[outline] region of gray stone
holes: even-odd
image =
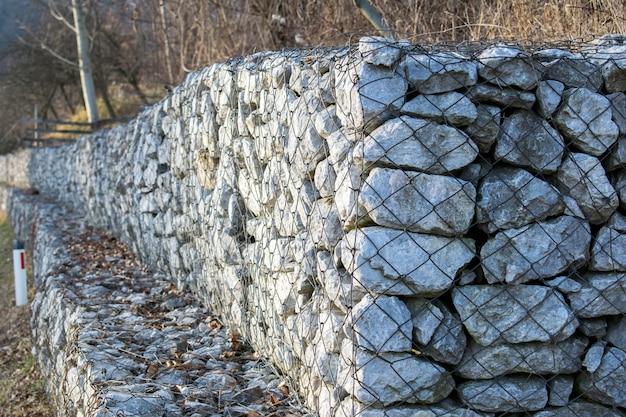
[[[573,198],[588,219],[590,223],[595,224],[604,223],[613,213],[619,204],[617,193],[610,183],[600,162],[596,157],[581,153],[569,153],[557,173],[557,184],[560,190]]]
[[[422,299],[411,299],[406,303],[412,315],[413,327],[413,334],[419,346],[419,351],[423,354],[427,355],[439,362],[456,365],[461,361],[467,342],[462,323],[442,302],[438,301]]]
[[[479,147],[481,153],[485,153],[489,152],[498,135],[500,129],[501,113],[501,109],[498,107],[485,104],[479,104],[477,107],[477,116],[475,120],[465,128],[465,131]]]
[[[317,277],[323,288],[325,296],[332,302],[342,311],[346,313],[363,298],[365,294],[359,287],[352,285],[352,279],[343,269],[339,270],[334,264],[329,251],[317,251],[316,257],[317,263]]]
[[[363,62],[358,63],[350,62],[347,56],[343,62],[336,64],[335,73],[336,112],[343,126],[349,129],[371,131],[388,119],[401,108],[404,103],[408,84],[401,69],[396,70]]]
[[[450,238],[409,232],[381,227],[367,227],[351,231],[343,238],[341,256],[343,265],[354,278],[354,284],[373,292],[394,295],[407,295],[420,296],[437,295],[451,287],[459,271],[470,262],[475,255],[475,243],[472,239]],[[404,256],[397,256],[401,252]]]
[[[364,61],[370,64],[390,67],[399,60],[402,54],[402,45],[393,41],[395,40],[377,36],[368,36],[360,38],[359,42],[359,51]]]
[[[622,93],[613,93],[606,96],[606,98],[610,100],[612,118],[613,122],[618,126],[619,134],[622,135],[626,135],[626,94]]]
[[[490,103],[498,105],[505,108],[531,109],[533,106],[536,100],[535,94],[531,92],[518,90],[510,88],[503,88],[495,85],[487,84],[478,84],[470,88],[466,94],[469,99],[476,103]]]
[[[624,417],[624,414],[618,410],[605,407],[598,404],[577,400],[567,404],[567,406],[557,408],[553,408],[533,414],[533,417]]]
[[[579,324],[561,293],[547,287],[536,285],[518,285],[514,286],[494,285],[470,285],[454,288],[452,292],[453,303],[465,327],[475,341],[482,345],[487,346],[497,341],[512,343],[561,341],[572,335]]]
[[[334,417],[486,417],[486,415],[478,413],[454,401],[447,399],[439,403],[427,406],[413,405],[393,405],[381,408],[365,405],[356,401],[351,397],[347,396],[341,403]]]
[[[597,271],[626,271],[626,216],[616,212],[612,216],[606,225],[600,229],[596,236],[592,247],[590,269]]]
[[[563,200],[565,204],[565,208],[564,213],[565,215],[577,217],[582,219],[586,218],[584,214],[580,208],[575,200],[571,197],[566,195],[562,195]]]
[[[561,164],[561,160],[565,150],[565,144],[560,134],[545,121],[530,111],[517,111],[505,119],[498,136],[494,157],[521,167],[527,167],[535,171],[550,173],[555,172]]]
[[[409,353],[371,353],[361,349],[356,349],[349,343],[344,342],[342,352],[343,366],[338,380],[342,383],[344,389],[362,403],[366,405],[373,404],[388,405],[399,402],[412,403],[435,403],[447,397],[454,388],[454,381],[448,372],[442,367],[430,361]]]
[[[584,152],[597,156],[601,155],[607,151],[617,140],[619,133],[618,127],[612,119],[611,102],[605,97],[583,87],[564,91],[563,103],[554,117],[554,121],[557,126],[570,141],[576,147]]]
[[[621,316],[609,322],[607,335],[606,340],[616,347],[622,350],[626,351],[626,316]]]
[[[570,374],[578,372],[581,367],[581,357],[587,345],[587,339],[578,337],[573,337],[560,342],[539,343],[535,342],[518,344],[496,343],[489,346],[482,346],[475,342],[471,342],[455,372],[459,376],[469,379],[489,379],[512,373],[524,373],[544,375],[551,374]]]
[[[421,94],[433,94],[445,92],[468,87],[476,84],[477,78],[477,67],[475,62],[461,55],[451,52],[434,52],[427,54],[407,54],[404,60],[404,65],[406,69],[406,77],[411,85],[415,87]]]
[[[403,114],[433,120],[437,122],[460,126],[468,125],[475,121],[477,117],[477,110],[475,105],[463,94],[456,92],[448,92],[448,93],[429,95],[419,95],[404,104],[400,111]]]
[[[567,56],[561,57],[545,64],[545,79],[556,80],[563,83],[567,88],[576,88],[580,87],[596,91],[600,91],[602,87],[603,83],[601,68],[590,60],[580,55],[574,54]]]
[[[626,170],[621,170],[616,174],[615,184],[615,188],[619,196],[619,204],[621,208],[626,208]]]
[[[562,213],[565,207],[564,203],[557,189],[548,183],[539,179],[523,169],[504,167],[492,169],[483,179],[478,188],[477,217],[478,222],[484,224],[487,231],[491,233],[499,229],[517,228],[532,222],[543,220],[548,217]]]
[[[626,407],[626,352],[615,347],[607,347],[604,351],[597,368],[583,373],[578,377],[577,382],[578,389],[582,392],[583,396],[591,400],[612,406],[622,407]]]
[[[581,219],[569,216],[561,216],[554,219],[535,223],[516,229],[509,229],[499,232],[482,247],[480,254],[482,261],[482,268],[488,283],[504,282],[510,284],[520,283],[555,276],[562,272],[581,266],[587,261],[591,237],[591,233],[588,223]]]
[[[480,181],[493,169],[492,164],[488,162],[481,158],[475,163],[468,165],[459,173],[458,177],[462,179],[471,182],[477,189]]]
[[[350,152],[354,144],[353,144],[350,136],[344,129],[340,129],[331,134],[326,140],[329,151],[328,160],[335,170],[343,163]]]
[[[572,376],[558,375],[553,377],[548,381],[549,397],[548,404],[552,406],[567,406],[573,390],[574,380]]]
[[[379,225],[411,231],[453,236],[465,233],[471,225],[474,214],[476,191],[471,183],[453,177],[383,168],[374,168],[366,179],[359,195],[359,202],[373,221]]]
[[[328,158],[327,158],[319,162],[315,170],[314,177],[314,183],[319,193],[322,198],[328,197],[332,197],[334,193],[334,187],[336,179],[336,175],[335,171]]]
[[[591,346],[585,355],[583,362],[583,366],[588,372],[592,373],[596,371],[600,366],[606,345],[606,342],[598,342]]]
[[[343,326],[346,336],[351,339],[357,348],[379,353],[384,352],[397,352],[410,351],[412,344],[412,329],[411,314],[406,305],[396,297],[381,295],[373,296],[367,293],[359,303],[354,306]]]
[[[362,223],[367,223],[368,219],[365,210],[361,208],[358,202],[358,198],[363,182],[361,178],[361,171],[353,164],[346,161],[336,172],[335,189],[335,193],[334,197],[338,212],[340,218],[343,222],[344,229],[350,229]]]
[[[319,248],[330,250],[340,241],[343,236],[343,232],[341,222],[334,201],[330,198],[323,198],[315,201],[311,209],[308,224],[308,229],[312,242]]]
[[[535,411],[544,408],[548,400],[548,395],[545,382],[541,377],[513,376],[511,377],[503,377],[493,380],[471,381],[458,385],[457,390],[462,401],[473,409],[489,412],[505,412],[509,413],[518,412]]]
[[[571,306],[576,315],[583,318],[591,318],[609,315],[616,315],[626,313],[626,297],[623,296],[626,292],[626,273],[588,273],[583,275],[581,280],[582,288],[578,291],[567,294]]]
[[[612,171],[618,169],[622,169],[626,167],[626,136],[620,136],[614,149],[610,154],[606,161],[606,167],[608,171]]]
[[[409,299],[406,303],[412,317],[413,329],[413,335],[418,344],[425,345],[430,342],[435,332],[442,322],[443,322],[444,316],[443,312],[432,301],[425,299]]]
[[[603,318],[597,318],[593,319],[579,319],[580,324],[579,328],[580,332],[589,337],[596,337],[601,338],[605,336],[607,328],[607,321]]]
[[[362,149],[353,153],[354,163],[365,168],[373,166],[379,166],[406,169],[413,169],[429,173],[441,174],[464,167],[473,161],[478,153],[478,148],[466,134],[453,127],[407,116],[403,116],[385,123],[366,137]]]
[[[530,55],[520,49],[503,45],[497,45],[486,49],[478,55],[479,66],[478,71],[479,75],[491,83],[499,85],[519,87],[524,90],[529,90],[535,87],[541,76],[540,70],[541,66],[532,59]]]
[[[577,281],[566,276],[557,277],[549,280],[544,280],[544,284],[551,287],[558,289],[561,293],[568,294],[578,292],[583,286]]]
[[[536,92],[537,101],[539,108],[539,112],[542,117],[549,119],[557,109],[561,101],[562,95],[565,88],[564,84],[562,82],[554,80],[548,80],[539,82]]]
[[[331,134],[335,132],[341,128],[341,123],[338,118],[336,114],[336,107],[333,105],[322,109],[313,116],[314,118],[313,122],[316,130],[319,135],[323,138],[328,138]]]
[[[315,128],[313,121],[313,114],[320,110],[321,105],[318,100],[303,95],[291,104],[292,110],[291,124],[288,131],[287,148],[286,149],[288,160],[295,172],[302,176],[314,172],[318,162],[319,162],[327,156],[326,144]]]
[[[592,49],[590,57],[596,62],[602,66],[601,72],[605,83],[605,88],[609,93],[626,91],[626,46],[622,42],[608,45],[602,45],[600,48]]]

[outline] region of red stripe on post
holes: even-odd
[[[22,252],[20,254],[20,259],[21,269],[25,269],[25,254],[26,253]]]

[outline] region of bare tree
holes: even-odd
[[[72,0],[72,9],[74,20],[74,25],[73,29],[76,35],[78,60],[81,83],[85,105],[90,123],[96,123],[98,120],[98,111],[97,107],[95,85],[93,79],[93,75],[89,50],[89,39],[85,23],[84,14],[81,0]]]

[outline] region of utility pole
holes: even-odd
[[[385,22],[382,14],[379,9],[375,6],[368,0],[353,0],[354,5],[357,7],[366,18],[380,33],[383,36],[390,39],[394,39],[395,37],[393,32],[389,26]]]
[[[82,5],[82,0],[72,0],[72,10],[74,18],[74,27],[76,35],[79,68],[82,90],[89,123],[97,123],[99,119],[96,100],[96,95],[92,69],[89,51],[89,40],[85,22],[84,13]]]

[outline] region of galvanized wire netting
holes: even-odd
[[[349,50],[315,51],[289,67],[279,62],[251,74],[237,73],[238,137],[233,137],[233,160],[241,225],[235,236],[242,249],[244,279],[234,293],[217,296],[226,302],[223,311],[233,311],[232,299],[240,300],[237,313],[254,345],[293,378],[310,406],[322,415],[463,415],[618,416],[626,404],[624,327],[626,263],[623,235],[626,222],[620,209],[626,127],[626,49],[621,38],[608,38],[594,44],[543,45],[479,44],[419,46],[366,37]]]
[[[70,186],[108,202],[87,207],[88,214],[124,237],[148,262],[165,270],[198,294],[290,380],[310,409],[322,416],[513,416],[560,417],[623,416],[626,405],[626,216],[626,37],[609,36],[593,42],[546,45],[469,43],[457,45],[420,45],[368,37],[346,48],[264,53],[214,66],[196,75],[127,129],[121,128],[75,146],[75,153],[86,152],[97,186],[79,179]],[[162,415],[205,415],[180,406]],[[127,189],[120,185],[126,168],[136,177]],[[181,392],[175,383],[164,383],[177,399]],[[112,141],[126,139],[133,144],[119,150]],[[178,356],[194,364],[191,348]],[[139,377],[155,381],[144,368],[136,371]],[[137,158],[148,162],[136,169]]]

